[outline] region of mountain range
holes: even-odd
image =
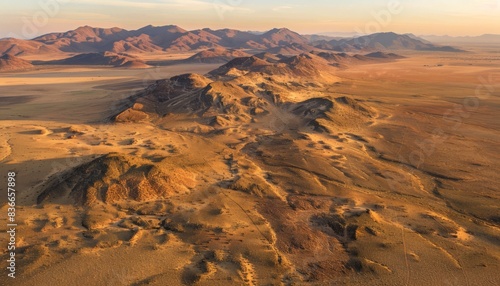
[[[305,36],[285,28],[276,28],[260,34],[232,29],[213,30],[208,28],[189,31],[175,25],[159,26],[153,26],[149,25],[136,30],[127,30],[120,28],[99,28],[84,26],[63,33],[50,33],[28,40],[9,38],[0,39],[0,55],[7,54],[17,56],[40,55],[54,53],[101,53],[105,52],[122,53],[140,53],[183,52],[222,48],[231,49],[243,49],[261,51],[268,51],[272,53],[298,54],[315,50],[326,50],[346,52],[369,52],[387,50],[402,50],[459,51],[458,49],[446,46],[439,46],[413,36],[393,33],[379,33],[355,38],[333,39],[319,37]]]
[[[369,35],[352,38],[343,39],[323,40],[313,43],[314,46],[318,48],[343,52],[368,51],[400,50],[444,51],[459,52],[462,50],[449,46],[441,46],[435,45],[423,39],[421,39],[411,34],[405,34],[403,35],[390,32],[385,33],[377,33]]]
[[[450,36],[444,35],[446,36],[427,35],[421,37],[427,40],[438,43],[474,43],[485,44],[483,43],[492,44],[496,44],[500,43],[500,34],[485,34],[478,36],[462,36],[456,37]]]

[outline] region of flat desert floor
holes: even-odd
[[[100,285],[303,285],[500,285],[500,98],[500,54],[478,50],[471,53],[414,53],[394,62],[357,65],[336,71],[339,81],[320,90],[294,94],[294,101],[306,100],[311,93],[336,97],[348,96],[373,109],[375,115],[369,124],[361,126],[347,125],[332,133],[315,132],[294,126],[294,119],[277,112],[254,123],[228,127],[225,132],[207,133],[181,126],[184,118],[164,122],[112,123],[109,118],[119,112],[123,100],[158,80],[185,73],[204,74],[220,65],[176,65],[140,70],[93,67],[41,67],[35,71],[0,74],[0,174],[4,181],[8,171],[17,171],[18,271],[15,285]],[[159,164],[179,177],[186,189],[177,191],[167,199],[143,203],[128,202],[88,207],[66,203],[38,203],[37,198],[58,174],[114,151],[135,161]],[[6,239],[5,218],[3,214],[0,221],[1,241]],[[0,198],[1,214],[6,213],[6,195]]]

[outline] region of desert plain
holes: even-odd
[[[468,52],[402,51],[398,59],[365,61],[352,59],[334,67],[317,54],[302,54],[279,59],[269,53],[228,64],[175,62],[195,54],[141,55],[147,61],[173,61],[148,68],[68,65],[36,65],[34,70],[0,73],[0,174],[3,181],[11,170],[17,173],[17,279],[8,284],[2,275],[1,285],[410,285],[500,285],[500,251],[500,55],[494,46],[461,46]],[[6,216],[0,216],[1,239],[6,238]],[[1,196],[1,214],[7,213],[7,196]]]

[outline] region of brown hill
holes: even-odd
[[[199,75],[189,74],[159,81],[131,98],[127,107],[113,119],[119,122],[151,120],[171,126],[177,125],[168,116],[188,116],[188,118],[199,118],[193,122],[216,129],[254,121],[260,116],[281,116],[286,113],[285,118],[292,117],[297,126],[312,126],[319,131],[331,131],[330,126],[345,126],[349,124],[343,119],[349,112],[356,113],[354,119],[359,118],[359,122],[363,121],[371,114],[355,102],[342,102],[336,99],[325,99],[327,107],[323,109],[321,99],[303,102],[294,98],[293,94],[307,87],[319,87],[324,83],[332,83],[339,78],[334,76],[335,69],[327,60],[312,54],[304,54],[282,59],[272,63],[254,56],[237,58],[209,73],[213,80]],[[263,59],[271,55],[262,54]],[[296,82],[299,77],[302,82]],[[328,121],[323,124],[322,119]]]
[[[279,55],[275,55],[268,52],[262,52],[264,53],[255,54],[254,56],[258,58],[262,59],[271,63],[275,63],[279,61],[284,58],[285,58],[285,56]]]
[[[244,73],[252,71],[256,71],[262,68],[262,67],[271,65],[271,63],[267,61],[254,56],[244,57],[237,58],[232,60],[226,64],[208,73],[211,75],[218,76],[222,76],[229,75],[232,71],[236,70],[240,71]]]
[[[170,112],[183,112],[184,108],[193,110],[199,108],[188,105],[177,105],[172,103],[181,95],[192,94],[200,91],[213,81],[199,74],[183,74],[164,80],[160,80],[155,83],[136,95],[131,97],[124,102],[124,106],[122,111],[115,115],[111,116],[111,119],[117,122],[135,122],[147,120],[158,116],[162,116]]]
[[[212,35],[205,31],[200,30],[202,31],[188,32],[180,36],[171,42],[171,44],[166,47],[166,51],[188,51],[202,49],[207,49],[221,47],[218,43],[220,39],[216,36]]]
[[[159,119],[172,114],[192,116],[194,115],[200,118],[199,123],[211,126],[215,125],[222,126],[231,122],[249,122],[253,113],[257,107],[264,111],[265,104],[264,100],[256,98],[252,92],[242,87],[238,84],[226,81],[214,81],[201,75],[193,74],[187,74],[173,77],[167,80],[161,80],[129,99],[129,104],[124,110],[112,118],[118,122],[140,121],[151,119]]]
[[[334,73],[334,68],[326,60],[311,53],[302,54],[282,59],[276,64],[262,68],[258,71],[266,74],[276,76],[282,76],[290,78],[297,77],[302,77],[303,79],[322,78],[322,80],[328,80]]]
[[[329,62],[333,66],[343,68],[347,68],[353,64],[357,64],[364,63],[372,61],[377,60],[377,58],[372,58],[365,56],[357,54],[338,53],[326,52],[311,52],[315,55],[324,59]]]
[[[260,43],[269,48],[290,44],[298,44],[307,45],[309,41],[304,37],[297,33],[290,30],[286,28],[281,28],[279,29],[275,28],[265,33],[258,38],[257,42]]]
[[[186,192],[195,185],[195,176],[189,172],[166,163],[154,165],[149,161],[130,156],[114,153],[99,157],[90,162],[83,164],[61,174],[57,174],[49,181],[47,186],[38,197],[38,203],[47,202],[72,202],[78,205],[94,205],[99,202],[111,203],[123,200],[144,201],[166,198],[175,193]]]
[[[76,29],[61,33],[51,33],[32,39],[35,41],[41,42],[54,48],[66,52],[98,52],[109,48],[109,44],[114,41],[124,38],[130,35],[129,31],[119,28],[109,28],[111,29],[96,28],[88,26],[83,26]]]
[[[259,36],[251,33],[237,30],[233,29],[228,29],[212,30],[208,28],[204,30],[210,33],[219,37],[220,39],[219,44],[226,47],[239,48],[245,46],[245,43],[252,41],[258,41]]]
[[[223,48],[213,48],[215,49],[210,49],[202,51],[192,56],[185,60],[185,62],[190,63],[226,63],[234,58],[251,56],[249,54],[240,50],[227,49]]]
[[[34,67],[30,62],[8,54],[6,54],[0,57],[0,71],[5,72],[18,71],[22,71],[27,70],[35,68]]]
[[[150,68],[152,67],[141,60],[127,60],[122,64],[117,67],[119,67],[135,69],[141,69]]]
[[[372,53],[366,54],[365,57],[383,59],[400,59],[405,58],[405,57],[398,55],[394,53],[375,52],[374,52]]]
[[[460,52],[461,50],[452,47],[435,45],[426,41],[407,34],[404,35],[391,32],[387,32],[383,33],[377,33],[369,35],[348,39],[335,39],[328,42],[323,42],[315,47],[326,49],[329,45],[331,50],[350,52],[355,51],[375,51],[398,50],[412,50],[435,51],[439,51]]]
[[[304,80],[310,80],[316,78],[321,78],[323,82],[333,80],[337,77],[334,75],[335,69],[333,65],[323,58],[311,53],[305,53],[291,57],[281,56],[281,59],[276,60],[277,56],[272,58],[264,54],[258,55],[270,61],[262,59],[256,56],[237,58],[208,73],[218,79],[229,78],[236,78],[254,73],[262,75],[271,76],[276,80],[287,81],[300,76]]]
[[[110,51],[117,53],[133,53],[154,52],[158,52],[163,51],[162,47],[154,44],[150,36],[143,34],[139,36],[126,38],[126,39],[113,42]]]
[[[198,36],[201,42],[208,42],[216,44],[220,44],[219,43],[222,39],[222,38],[210,32],[212,31],[206,29],[203,29],[199,30],[194,30],[189,32],[191,33]]]
[[[100,53],[89,53],[81,54],[68,58],[61,60],[50,61],[44,62],[37,62],[37,64],[69,65],[101,65],[117,67],[144,68],[150,67],[141,60],[133,56],[122,53],[102,52]]]
[[[31,40],[23,40],[11,38],[7,38],[3,39],[0,39],[0,54],[7,54],[15,56],[35,55],[52,54],[56,54],[61,51],[54,47],[46,45],[40,42]]]
[[[153,42],[157,45],[163,47],[170,44],[174,40],[184,34],[188,32],[177,25],[155,26],[149,25],[132,32],[135,36],[148,35]]]
[[[111,51],[118,52],[140,53],[145,52],[160,52],[165,50],[165,48],[170,46],[174,40],[187,33],[187,31],[175,25],[157,26],[148,25],[135,31],[131,31],[129,37],[112,43],[112,47]]]
[[[210,80],[197,75],[187,75],[181,76],[182,80],[174,78],[158,82],[135,96],[130,101],[133,105],[114,117],[115,121],[120,122],[150,120],[164,126],[177,126],[170,116],[178,120],[180,115],[190,119],[193,126],[206,125],[207,131],[254,122],[263,116],[269,121],[292,126],[291,128],[311,128],[317,132],[335,133],[342,128],[354,129],[364,125],[374,118],[375,113],[369,108],[349,97],[341,97],[335,98],[329,97],[319,98],[315,97],[297,102],[289,101],[287,94],[295,92],[295,87],[283,88],[284,82],[277,82],[276,79],[281,79],[285,77],[276,77],[272,80],[268,80],[264,77],[259,77],[256,72],[241,77],[236,80],[209,82],[205,87],[201,87]],[[301,58],[296,58],[289,60],[294,64],[303,65]],[[256,78],[261,82],[250,88],[249,83],[256,82]],[[247,84],[240,83],[247,77]],[[282,87],[275,89],[274,85]]]
[[[356,127],[361,126],[370,120],[375,115],[374,111],[360,103],[349,97],[330,98],[312,98],[296,104],[290,104],[288,105],[291,112],[299,116],[307,121],[307,124],[313,127],[315,131],[332,133],[340,127]]]
[[[292,55],[296,55],[304,53],[307,53],[316,50],[316,48],[312,46],[307,44],[291,43],[289,44],[282,45],[268,49],[267,52],[273,54]]]
[[[170,78],[170,81],[174,83],[174,87],[180,87],[185,90],[187,89],[190,90],[198,88],[202,88],[208,85],[208,84],[213,81],[204,76],[197,74],[190,73],[188,74],[184,74],[176,76]]]
[[[364,55],[356,54],[339,53],[327,52],[319,52],[313,51],[311,53],[328,61],[332,65],[336,67],[344,68],[348,68],[354,64],[360,64],[374,62],[378,62],[395,60],[405,58],[405,57],[393,53],[375,52]]]

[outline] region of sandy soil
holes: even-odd
[[[498,184],[500,178],[500,125],[497,114],[500,110],[500,56],[478,50],[468,54],[412,53],[405,59],[387,63],[361,65],[337,71],[335,83],[288,93],[288,100],[297,102],[319,94],[339,97],[348,95],[373,110],[374,118],[364,123],[349,122],[329,132],[315,132],[278,108],[250,123],[229,125],[220,132],[209,132],[189,116],[171,114],[162,119],[135,123],[109,123],[109,117],[122,109],[121,101],[160,79],[187,72],[206,73],[219,65],[178,65],[142,70],[88,67],[50,67],[28,72],[2,74],[0,81],[0,175],[4,180],[8,171],[17,171],[18,236],[19,270],[16,285],[233,285],[500,285],[500,196]],[[193,182],[163,198],[144,202],[120,201],[112,204],[76,205],[72,201],[37,203],[38,195],[63,172],[112,152],[128,155],[165,168],[173,173],[179,168],[193,175]],[[0,239],[5,242],[5,218],[2,214],[0,222]],[[0,200],[2,213],[7,212],[4,195]],[[480,89],[479,100],[466,99],[473,96]]]

